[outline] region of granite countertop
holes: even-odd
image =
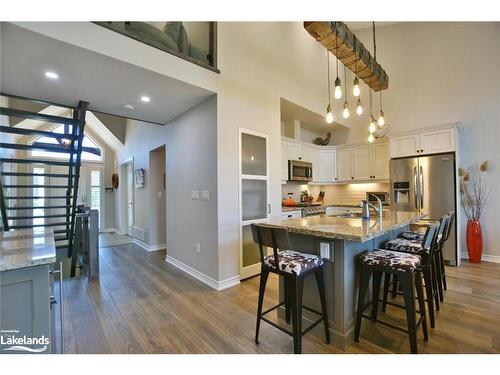
[[[26,229],[14,230],[6,232],[0,232],[0,271],[12,270],[39,265],[50,264],[56,262],[56,254],[53,231],[51,228],[34,228],[32,229]]]
[[[319,215],[298,219],[278,220],[280,219],[271,220],[270,224],[278,225],[284,227],[290,232],[326,238],[361,242],[365,242],[388,232],[411,224],[426,216],[417,212],[395,211],[384,211],[384,216],[380,218],[374,215],[368,220],[364,220],[360,218],[342,218],[331,216]]]

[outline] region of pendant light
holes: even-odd
[[[341,81],[338,75],[338,58],[337,56],[336,58],[336,72],[337,76],[335,82],[334,95],[335,99],[340,99],[342,96]],[[338,56],[338,51],[337,38],[336,41],[336,55]]]
[[[379,127],[381,127],[385,126],[384,111],[383,113],[382,104],[382,91],[380,91],[380,116],[377,121],[377,125],[378,123]]]
[[[376,127],[375,121],[372,114],[373,108],[372,91],[373,90],[369,89],[369,115],[370,113],[369,119],[368,132],[369,130],[368,142],[373,143],[375,139],[374,134]]]
[[[358,97],[357,102],[356,111],[357,115],[361,116],[363,113],[363,108],[361,102],[360,97]]]
[[[347,82],[346,71],[346,67],[344,64],[344,79],[346,83],[344,90],[345,100],[343,108],[343,114],[342,112],[343,118],[345,118],[346,119],[350,117],[350,114],[348,106],[347,95],[346,90],[347,92]]]
[[[330,54],[328,50],[326,50],[327,54],[327,74],[328,94],[328,103],[326,111],[326,122],[329,124],[333,123],[334,119],[333,112],[332,113],[330,86],[331,88],[330,75],[330,66],[329,62],[330,60],[329,56]]]
[[[353,93],[354,97],[358,97],[359,99],[360,94],[359,79],[357,73],[357,61],[356,55],[354,55],[355,61],[355,77],[353,83]]]
[[[382,92],[381,90],[379,94],[380,102],[380,116],[377,121],[378,126],[381,127],[385,126],[385,122],[384,113],[382,107]],[[374,55],[374,59],[376,63],[376,35],[375,22],[372,22],[373,41]]]

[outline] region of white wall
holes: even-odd
[[[165,147],[161,147],[149,152],[149,192],[148,213],[149,243],[152,245],[166,245],[166,191],[165,186],[166,160]]]
[[[488,205],[481,220],[483,228],[485,254],[500,256],[500,235],[497,214],[500,210],[500,155],[498,148],[500,140],[500,76],[497,69],[500,64],[500,23],[402,23],[377,28],[377,59],[389,75],[389,90],[383,93],[384,111],[392,133],[461,120],[464,127],[462,137],[462,167],[489,159],[491,167],[490,177],[496,182]],[[353,124],[348,140],[351,144],[366,139],[367,118]],[[367,48],[372,48],[370,32],[356,32]],[[466,251],[464,221],[460,233],[463,238],[461,251]],[[366,104],[366,86],[362,84],[362,98]]]

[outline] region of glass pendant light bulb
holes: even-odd
[[[377,124],[381,127],[383,127],[385,124],[384,113],[381,109],[380,114],[380,116],[377,121]]]
[[[356,76],[353,83],[353,94],[355,97],[359,97],[360,95],[359,78]]]
[[[359,116],[363,114],[363,109],[360,98],[358,96],[356,111],[357,115],[359,115]]]
[[[371,133],[370,133],[368,137],[368,141],[369,143],[373,143],[375,139],[374,135]]]
[[[346,100],[344,103],[344,107],[342,115],[344,116],[342,117],[346,119],[350,117],[350,114],[348,106],[348,102]]]
[[[373,134],[376,130],[376,126],[374,120],[372,116],[370,116],[370,121],[368,129],[370,134]]]
[[[340,80],[338,76],[335,81],[334,98],[336,99],[340,99],[342,96],[341,80]]]
[[[327,107],[326,122],[329,124],[333,123],[334,119],[333,113],[332,110],[330,103]]]

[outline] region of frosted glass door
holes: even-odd
[[[267,135],[241,130],[240,133],[240,278],[242,279],[257,275],[260,271],[260,258],[257,244],[253,241],[250,224],[255,223],[267,222],[270,214],[269,191],[268,162],[268,139]]]

